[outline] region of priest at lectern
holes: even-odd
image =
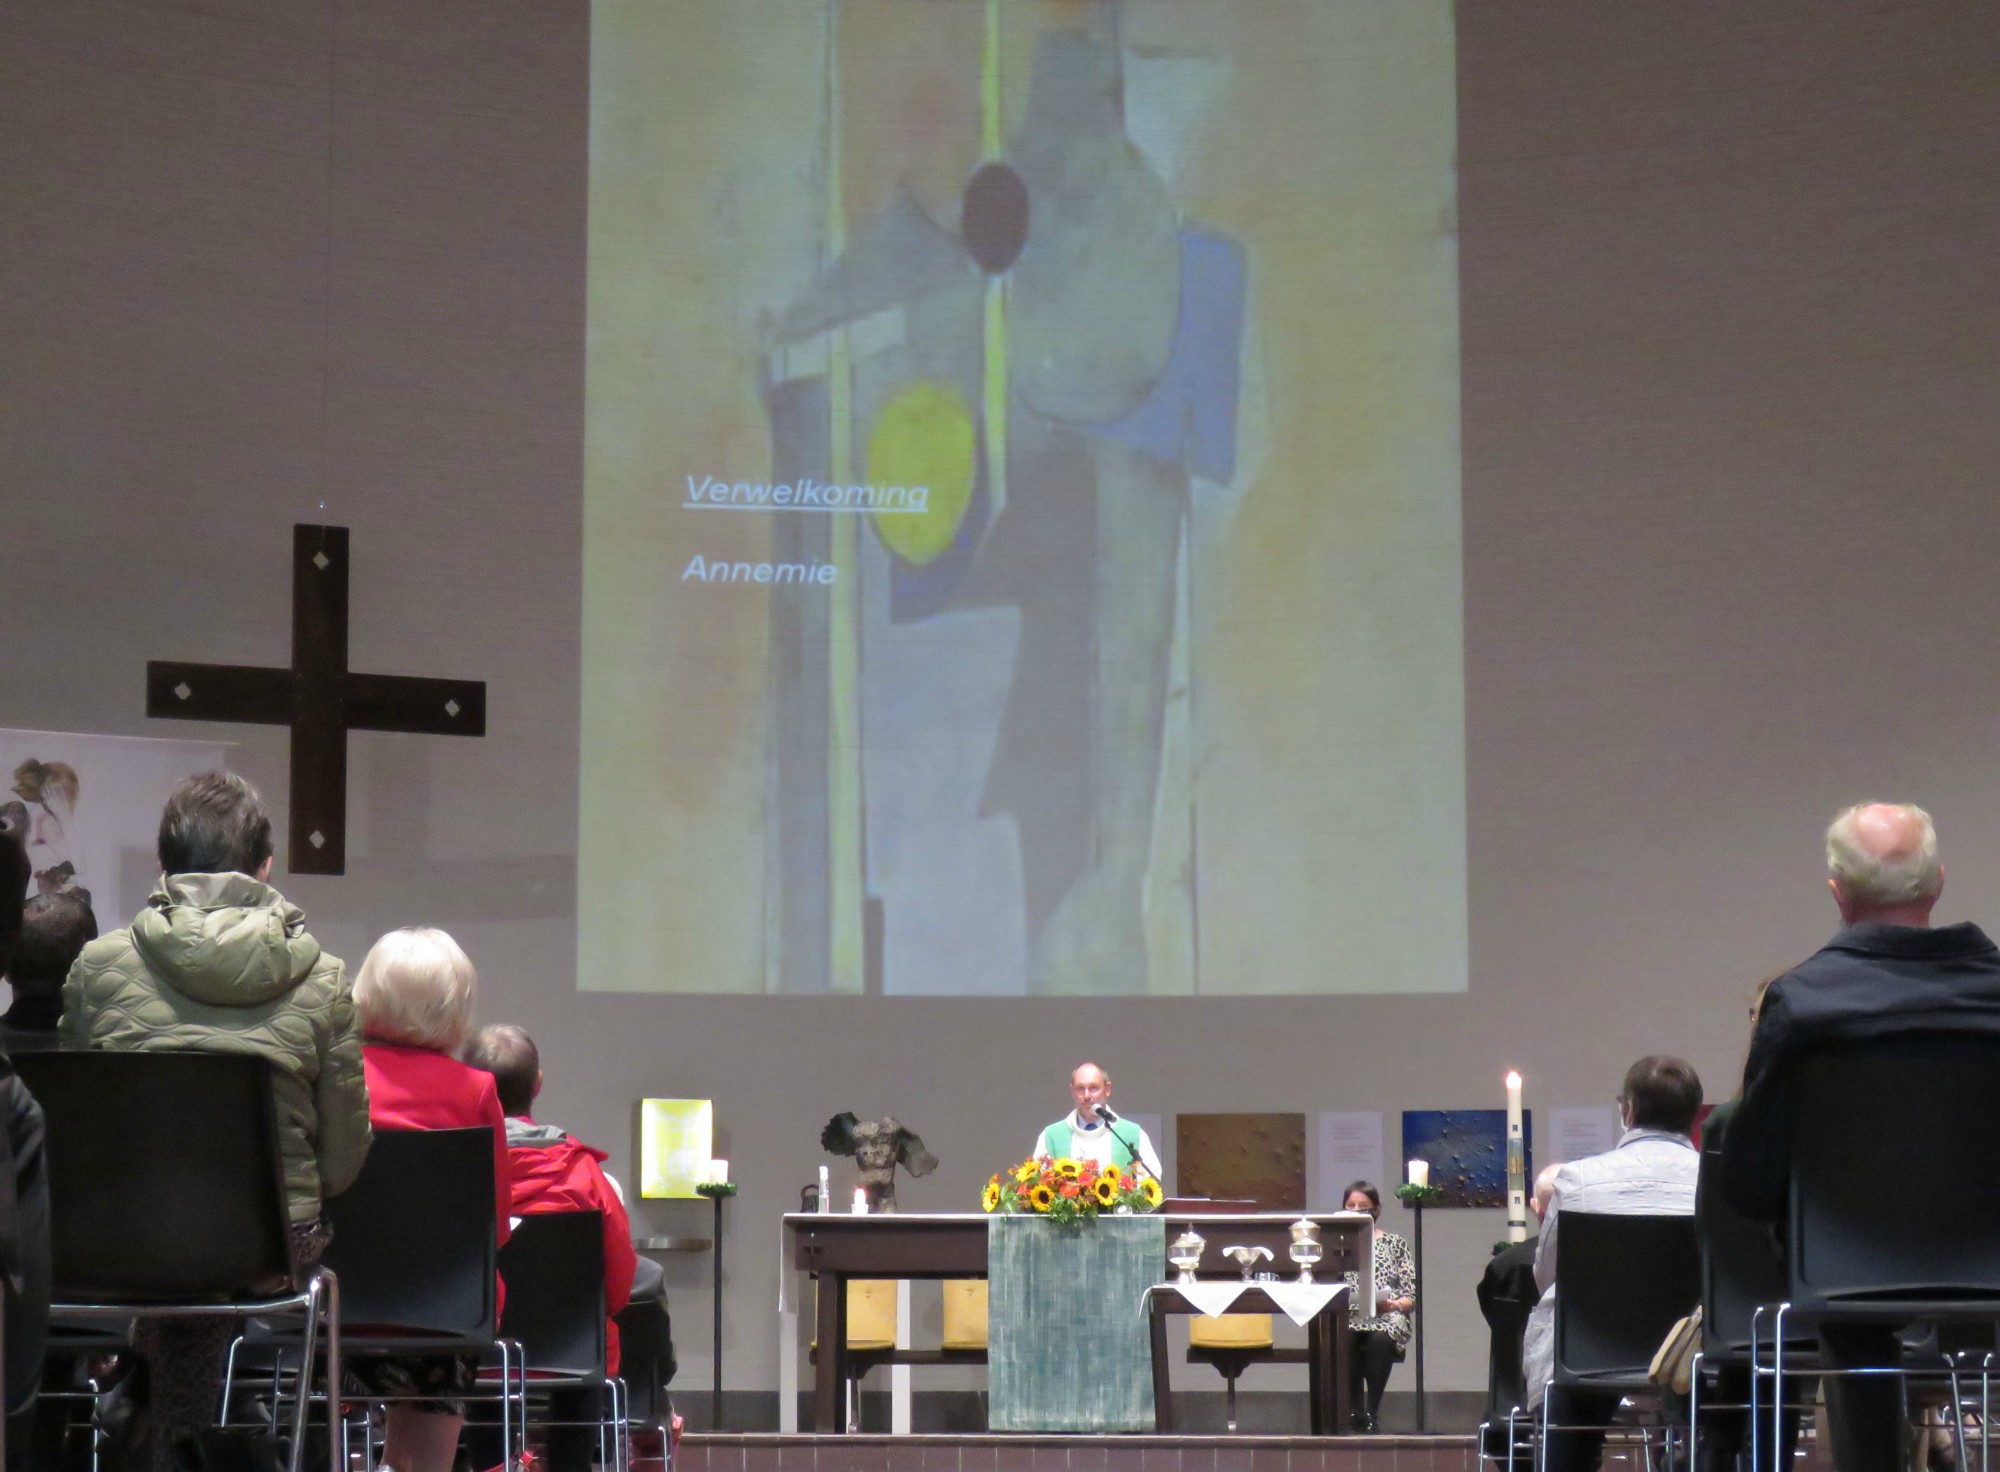
[[[1034,1158],[1089,1160],[1159,1179],[1163,1173],[1160,1158],[1145,1130],[1132,1120],[1121,1117],[1110,1108],[1112,1081],[1096,1063],[1086,1062],[1074,1071],[1070,1086],[1074,1111],[1042,1130],[1033,1152]]]

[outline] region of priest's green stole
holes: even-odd
[[[1165,1223],[1159,1216],[1106,1216],[1066,1226],[1028,1215],[998,1215],[989,1222],[989,1425],[993,1431],[1097,1432],[1154,1429],[1149,1326],[1142,1295],[1164,1275]]]

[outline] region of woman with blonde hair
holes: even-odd
[[[456,1056],[470,1035],[477,976],[470,959],[448,933],[436,928],[412,927],[389,932],[378,940],[361,967],[352,990],[362,1026],[371,1125],[376,1132],[488,1126],[493,1134],[497,1239],[504,1243],[510,1231],[511,1180],[504,1119],[492,1074],[462,1064]],[[392,1402],[385,1407],[384,1463],[396,1472],[451,1472],[464,1419],[463,1396],[471,1390],[477,1371],[477,1356],[433,1356],[355,1361],[356,1389],[362,1395],[420,1395],[424,1400]]]

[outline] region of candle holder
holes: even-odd
[[[711,1431],[721,1431],[721,1408],[723,1345],[722,1282],[723,1241],[723,1201],[738,1194],[738,1186],[731,1181],[706,1181],[695,1184],[695,1193],[713,1203],[712,1360]]]
[[[1415,1303],[1412,1311],[1416,1422],[1418,1433],[1427,1432],[1423,1322],[1423,1207],[1438,1200],[1444,1195],[1443,1188],[1432,1184],[1419,1185],[1406,1183],[1396,1189],[1395,1195],[1410,1207],[1414,1213],[1413,1246]]]

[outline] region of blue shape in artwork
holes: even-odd
[[[984,471],[985,455],[982,451],[965,513],[955,531],[952,542],[927,564],[914,564],[891,552],[890,617],[892,622],[925,619],[946,611],[952,604],[953,595],[972,568],[992,516],[992,499]]]
[[[1507,1198],[1505,1110],[1423,1110],[1403,1112],[1403,1160],[1421,1159],[1430,1163],[1430,1184],[1444,1193],[1429,1205],[1452,1207],[1505,1207]],[[1525,1182],[1533,1179],[1532,1138],[1532,1111],[1523,1111]]]
[[[1182,465],[1192,474],[1225,486],[1234,475],[1241,348],[1247,304],[1247,276],[1244,249],[1231,239],[1192,228],[1181,230],[1181,306],[1165,367],[1147,400],[1121,420],[1091,428],[1090,433],[1122,442],[1163,463]]]

